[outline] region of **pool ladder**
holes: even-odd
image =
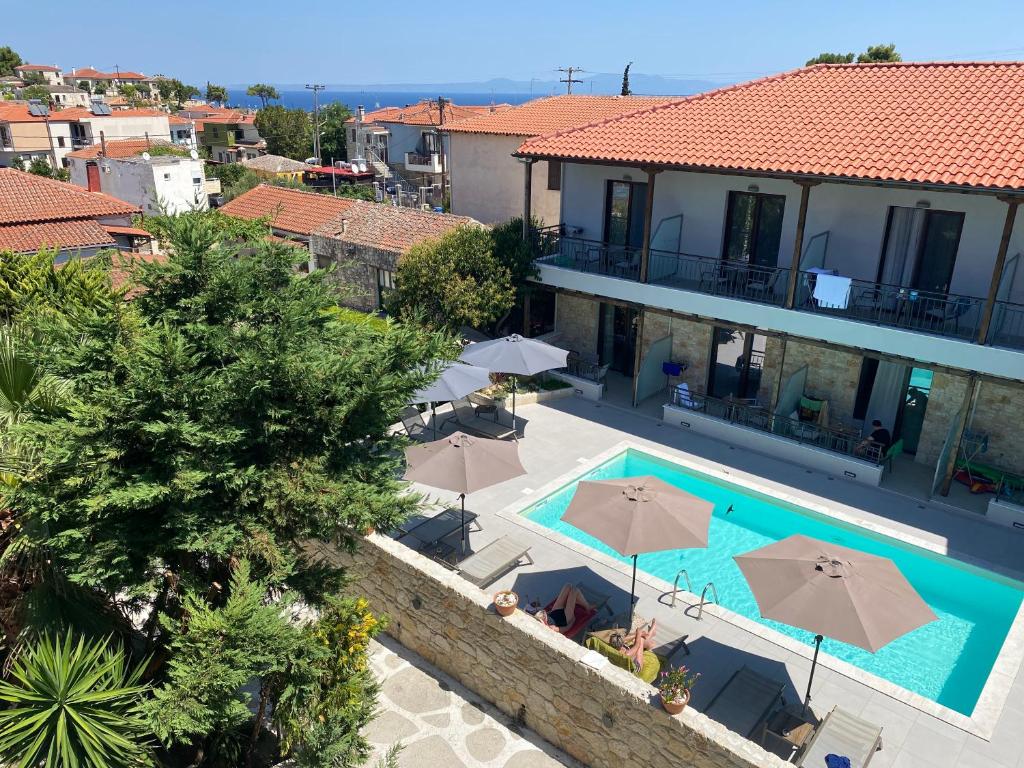
[[[710,589],[713,597],[713,601],[715,604],[719,604],[719,600],[716,587],[713,582],[709,581],[705,586],[701,593],[700,600],[698,607],[697,621],[701,620],[704,605],[708,602],[705,598],[709,589]]]
[[[681,591],[678,587],[680,577],[684,577],[688,593],[689,592],[693,592],[692,584],[686,569],[685,568],[679,570],[676,575],[673,584],[670,607],[674,607],[675,605],[677,594]]]

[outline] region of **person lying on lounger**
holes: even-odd
[[[657,630],[656,619],[647,624],[637,627],[631,639],[627,639],[624,647],[620,651],[629,658],[638,669],[643,668],[644,652],[653,648]]]
[[[590,611],[591,607],[581,592],[574,584],[566,583],[561,590],[548,611],[538,611],[536,617],[550,628],[563,634],[575,624],[576,606],[581,606],[585,611]]]

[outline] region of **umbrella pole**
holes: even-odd
[[[460,494],[461,508],[461,554],[465,555],[466,545],[465,509],[465,493]]]
[[[634,554],[633,557],[633,566],[629,610],[629,620],[627,628],[627,632],[632,630],[634,614],[634,603],[637,562],[638,555]]]
[[[433,437],[436,441],[437,435],[436,407],[435,402],[431,402],[432,420],[433,433]]]
[[[512,391],[513,399],[512,418],[512,422],[513,430],[517,430],[516,421],[516,403],[517,381],[517,377],[513,375],[512,380]]]
[[[803,714],[806,715],[811,699],[811,689],[814,673],[816,667],[818,655],[823,638],[820,634],[815,637],[815,648],[805,699],[803,707]]]

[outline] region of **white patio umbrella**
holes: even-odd
[[[523,375],[534,375],[544,371],[566,367],[568,351],[559,348],[536,339],[525,338],[518,334],[513,334],[502,338],[471,344],[465,347],[460,358],[463,362],[482,367],[493,373],[503,373],[512,375],[513,415],[513,428],[515,428],[516,376]]]
[[[490,374],[487,369],[457,361],[447,363],[433,383],[415,392],[409,401],[410,405],[425,403],[431,404],[433,430],[435,439],[437,434],[435,403],[456,400],[490,385]]]

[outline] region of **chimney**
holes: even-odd
[[[362,123],[365,118],[365,110],[363,105],[358,105],[357,108],[356,119],[358,123]]]
[[[347,231],[347,223],[348,225],[347,219],[342,219],[341,221],[341,225],[340,234],[345,234]]]

